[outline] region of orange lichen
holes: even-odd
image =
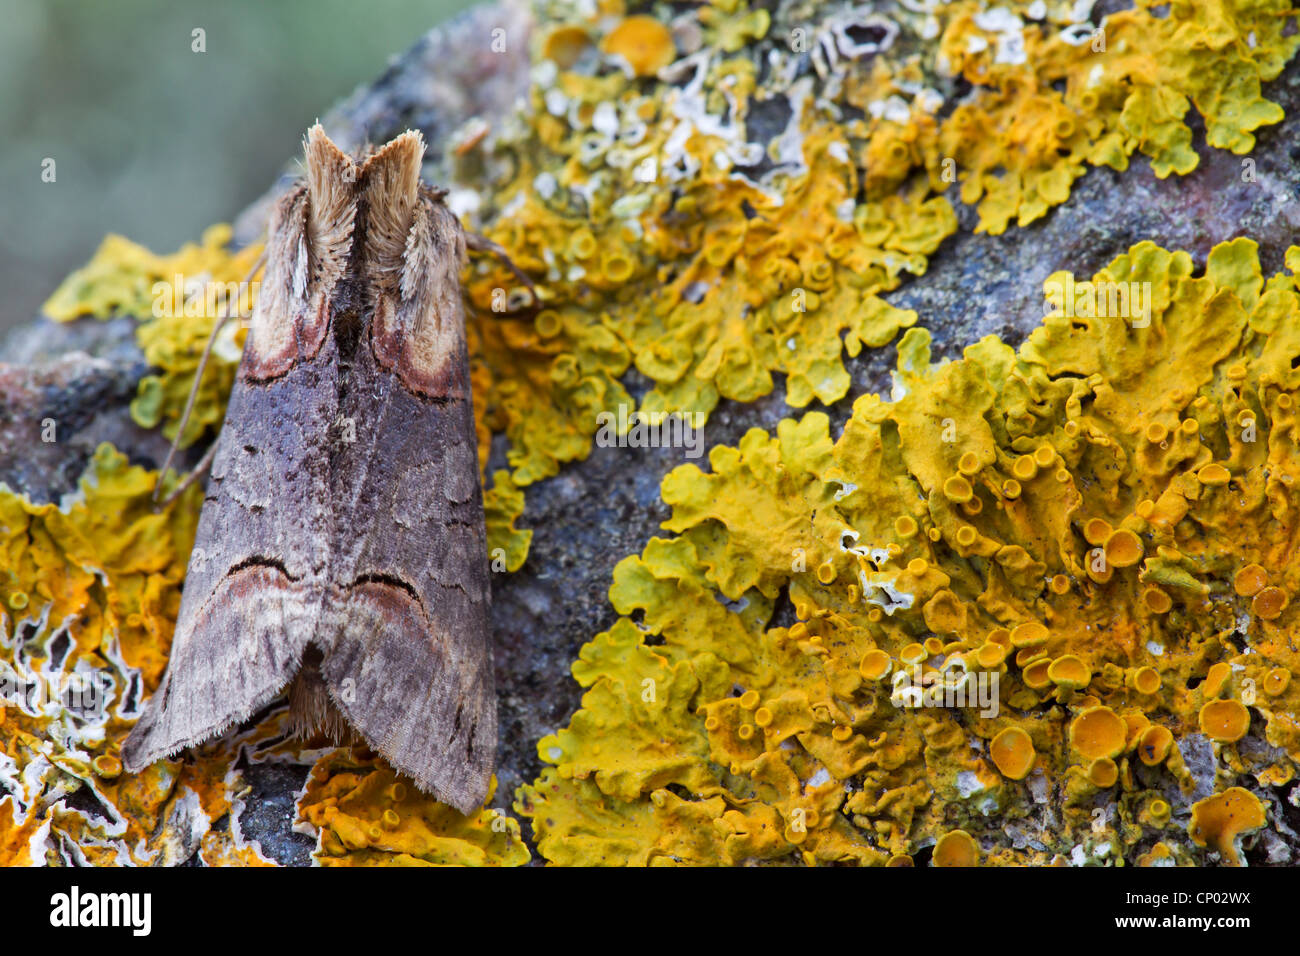
[[[1173,607],[1172,599],[1168,593],[1159,587],[1149,587],[1143,590],[1142,598],[1147,608],[1156,614],[1165,614]]]
[[[973,497],[973,489],[967,478],[961,475],[954,475],[947,479],[944,485],[944,493],[950,500],[960,503],[969,502]]]
[[[316,763],[296,807],[301,820],[319,839],[314,859],[327,866],[388,865],[432,865],[509,866],[525,864],[530,856],[516,821],[489,807],[467,817],[423,794],[397,776],[389,767],[377,764],[372,755],[359,755],[340,748]]]
[[[1254,794],[1242,787],[1233,787],[1221,793],[1197,802],[1192,807],[1192,819],[1187,833],[1198,846],[1213,847],[1229,865],[1240,865],[1241,861],[1236,842],[1238,838],[1263,826],[1266,821],[1265,808]]]
[[[1265,587],[1254,596],[1251,607],[1254,615],[1266,621],[1276,620],[1286,608],[1289,602],[1289,595],[1279,587]]]
[[[1048,678],[1059,687],[1069,690],[1078,690],[1086,687],[1091,680],[1092,676],[1089,668],[1081,659],[1074,655],[1063,655],[1052,662],[1049,666],[1047,672]]]
[[[1156,694],[1162,686],[1162,679],[1159,673],[1154,667],[1145,666],[1137,669],[1133,674],[1132,681],[1133,688],[1142,694]]]
[[[1004,645],[988,642],[978,648],[975,655],[975,661],[978,667],[988,670],[996,669],[1002,665],[1007,657],[1008,649]]]
[[[1104,548],[1107,561],[1116,567],[1123,568],[1131,567],[1139,562],[1143,556],[1143,547],[1140,539],[1132,532],[1125,529],[1117,530],[1107,538],[1104,544]]]
[[[1011,630],[1010,635],[1011,645],[1019,649],[1034,648],[1043,645],[1047,641],[1049,634],[1047,628],[1037,621],[1028,621],[1020,624]]]
[[[1006,728],[993,738],[989,747],[990,757],[1002,775],[1013,780],[1023,780],[1032,768],[1036,756],[1031,737],[1022,729],[1014,726]]]
[[[587,30],[579,25],[568,24],[555,27],[546,34],[541,51],[542,56],[553,61],[562,69],[570,69],[575,65],[582,54],[591,44],[591,37]]]
[[[1250,715],[1248,710],[1241,702],[1234,699],[1209,701],[1201,709],[1199,715],[1199,725],[1203,733],[1215,740],[1227,743],[1236,742],[1246,735],[1250,726]]]
[[[1267,584],[1267,571],[1257,563],[1251,563],[1241,568],[1234,577],[1233,586],[1237,594],[1248,597],[1253,596],[1262,590]]]
[[[620,58],[636,76],[649,76],[671,63],[675,56],[675,47],[671,32],[659,21],[649,16],[637,15],[625,18],[605,36],[600,47],[604,53]]]
[[[1099,518],[1091,518],[1083,526],[1083,537],[1090,545],[1097,546],[1103,545],[1113,532],[1111,525],[1106,520]]]
[[[1203,696],[1207,700],[1218,696],[1228,688],[1232,674],[1231,665],[1225,662],[1218,662],[1210,667],[1200,688]]]
[[[935,844],[932,860],[935,867],[973,867],[979,865],[981,856],[979,847],[972,836],[964,830],[958,829],[944,834]]]
[[[1203,485],[1214,487],[1226,485],[1231,479],[1231,473],[1219,463],[1211,463],[1206,465],[1197,473],[1197,477]]]
[[[1263,684],[1263,688],[1266,694],[1276,697],[1285,693],[1291,680],[1291,672],[1283,668],[1274,668],[1267,673]]]
[[[1021,677],[1026,686],[1034,690],[1041,690],[1050,686],[1051,682],[1050,673],[1051,659],[1043,657],[1035,661],[1026,661],[1017,656],[1016,665],[1022,668]]]
[[[1103,757],[1093,761],[1088,768],[1087,775],[1090,782],[1098,788],[1105,789],[1115,786],[1119,778],[1119,768],[1113,758]]]
[[[1166,727],[1159,725],[1153,725],[1143,733],[1138,744],[1138,753],[1140,761],[1148,766],[1156,766],[1164,762],[1170,753],[1174,740],[1172,732]]]
[[[1108,707],[1098,706],[1084,711],[1073,720],[1070,729],[1070,741],[1072,746],[1087,759],[1113,758],[1123,751],[1127,737],[1127,728],[1123,720]]]

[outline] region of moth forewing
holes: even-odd
[[[466,247],[460,224],[434,191],[420,189],[421,137],[409,131],[358,163],[342,154],[317,125],[306,137],[306,182],[281,199],[269,229],[267,272],[220,438],[195,543],[208,559],[187,576],[168,671],[122,750],[131,771],[244,720],[291,685],[292,720],[303,733],[354,731],[422,788],[467,814],[483,802],[496,755],[496,711],[490,643],[488,565],[459,274]],[[340,421],[354,440],[340,440]]]

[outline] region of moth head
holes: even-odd
[[[247,378],[264,381],[285,374],[295,362],[313,358],[323,343],[332,322],[339,345],[350,353],[364,333],[379,364],[397,373],[409,389],[425,394],[458,395],[468,391],[458,364],[464,348],[464,320],[459,277],[466,253],[465,232],[438,192],[422,186],[420,176],[426,144],[418,131],[406,131],[379,148],[366,147],[354,158],[340,149],[318,123],[309,130],[304,140],[303,181],[281,199],[272,217],[268,238],[267,284],[272,293],[258,299],[246,362]]]

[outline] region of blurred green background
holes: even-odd
[[[473,3],[467,0],[131,0],[0,0],[0,286],[4,291],[0,333],[32,317],[65,274],[87,261],[106,232],[118,232],[159,252],[172,251],[214,222],[227,221],[268,187],[284,164],[298,152],[304,130],[336,101],[380,74],[390,57],[408,48],[424,32]],[[42,162],[55,159],[56,182],[41,182]],[[193,29],[205,30],[206,53],[192,51]]]

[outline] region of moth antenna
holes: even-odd
[[[528,310],[537,310],[540,306],[540,299],[535,286],[531,279],[516,265],[502,246],[484,236],[464,230],[467,249],[474,252],[485,252],[493,255],[528,289],[531,300]]]
[[[167,497],[157,504],[156,511],[163,511],[169,506],[190,486],[209,470],[215,457],[217,443],[214,441],[198,464],[177,486]],[[157,491],[155,489],[155,501]]]
[[[160,470],[160,480],[170,467],[193,409],[203,374],[218,335],[226,323],[233,316],[228,301],[226,307],[216,321],[203,351],[177,431],[165,460]],[[248,285],[267,260],[265,249],[257,258],[240,286]],[[169,496],[164,504],[169,503],[191,482],[187,479],[176,492]],[[161,481],[155,486],[153,501],[158,504],[158,496],[161,490]]]

